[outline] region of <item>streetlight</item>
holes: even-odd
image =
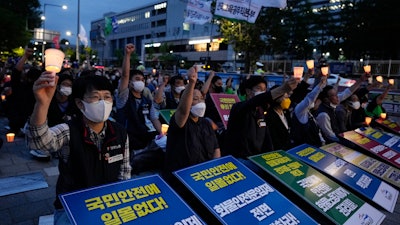
[[[45,35],[46,31],[45,31],[46,11],[46,6],[50,6],[62,8],[64,10],[66,10],[68,7],[65,5],[59,5],[47,3],[45,3],[44,6],[43,14],[41,18],[42,22],[43,20],[43,24],[42,41],[42,62],[44,62],[44,58],[45,42]]]

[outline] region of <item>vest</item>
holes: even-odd
[[[332,130],[336,135],[340,133],[338,122],[336,117],[335,108],[330,107],[328,104],[324,103],[323,104],[322,103],[318,109],[318,114],[323,113],[321,112],[326,112],[330,118],[330,121]],[[328,138],[324,137],[326,141]]]
[[[302,124],[298,119],[296,115],[293,113],[290,134],[295,146],[300,145],[305,143],[318,147],[320,147],[322,144],[320,137],[319,138],[320,129],[316,123],[314,118],[311,113],[309,113],[308,120],[306,124]]]
[[[138,107],[136,105],[136,99],[130,91],[129,96],[127,101],[123,108],[117,110],[116,121],[121,124],[125,127],[129,136],[129,145],[131,150],[136,150],[145,148],[151,141],[155,136],[154,132],[148,132],[149,128],[145,125],[145,113],[149,114],[150,112],[152,101],[143,96],[142,95],[141,101]]]
[[[123,161],[122,159],[111,163],[106,159],[114,156],[121,155],[124,157],[126,140],[127,136],[125,129],[121,125],[107,120],[107,127],[101,150],[97,148],[96,144],[91,141],[89,130],[85,125],[82,120],[73,119],[67,123],[70,129],[69,154],[68,160],[60,159],[58,169],[59,167],[60,174],[56,186],[56,195],[77,190],[118,181],[118,179]],[[62,207],[58,197],[54,204],[57,209]]]

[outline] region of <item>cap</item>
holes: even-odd
[[[256,62],[256,65],[259,66],[265,66],[260,62]]]

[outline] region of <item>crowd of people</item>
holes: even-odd
[[[232,86],[232,78],[228,78],[224,84],[221,78],[211,71],[205,81],[199,80],[196,67],[190,67],[186,76],[166,74],[148,75],[143,74],[143,66],[132,68],[131,57],[135,50],[134,44],[126,44],[121,71],[116,69],[107,73],[101,70],[88,68],[77,72],[71,69],[63,69],[56,76],[35,66],[26,67],[26,62],[33,52],[28,47],[17,63],[10,68],[11,79],[2,83],[1,90],[6,99],[2,104],[1,110],[8,119],[10,132],[26,137],[29,149],[34,156],[58,157],[59,161],[59,176],[56,189],[57,194],[131,178],[139,174],[149,172],[157,172],[173,187],[179,188],[179,183],[171,172],[190,166],[227,155],[233,155],[256,173],[260,170],[246,157],[270,151],[282,149],[286,150],[301,144],[307,143],[318,147],[328,143],[341,141],[339,134],[362,126],[366,116],[379,117],[384,110],[382,103],[391,86],[387,85],[384,92],[369,100],[368,93],[377,83],[367,84],[368,74],[362,75],[354,85],[340,92],[337,86],[326,85],[326,76],[321,75],[320,65],[307,71],[302,80],[292,77],[285,80],[282,85],[277,85],[269,89],[265,77],[257,75],[244,77],[236,91]],[[238,94],[241,99],[231,107],[227,128],[225,128],[210,95],[212,93]],[[68,220],[58,198],[55,203],[57,224],[68,224]],[[159,109],[175,109],[170,121],[164,121],[159,114]],[[169,131],[165,135],[161,129],[161,124],[169,122]],[[310,85],[306,80],[313,75],[317,83]],[[160,140],[164,140],[166,145],[159,145]]]

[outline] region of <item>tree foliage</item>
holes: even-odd
[[[10,50],[21,46],[25,46],[33,36],[33,29],[36,27],[40,27],[41,22],[40,17],[41,12],[40,9],[40,4],[38,0],[17,0],[9,1],[3,0],[5,1],[0,1],[0,26],[2,30],[0,33],[0,50]]]

